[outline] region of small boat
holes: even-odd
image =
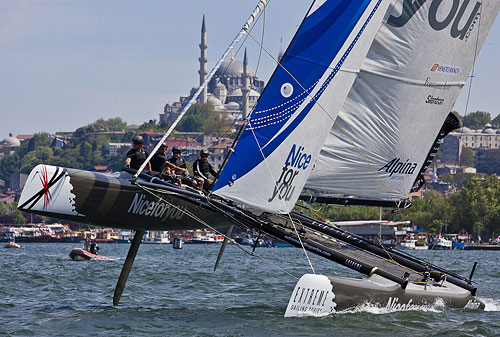
[[[77,261],[98,260],[106,260],[109,259],[105,256],[90,253],[89,251],[81,248],[74,248],[70,253],[69,255],[72,260]]]
[[[410,240],[405,240],[401,242],[398,246],[399,249],[406,250],[427,250],[428,248],[428,246],[426,245],[422,245],[417,242],[417,240],[412,239]]]
[[[204,236],[199,236],[193,237],[193,238],[190,242],[190,243],[195,244],[219,244],[223,242],[224,238],[225,237],[218,235],[213,234],[215,233],[208,233]]]
[[[432,250],[451,250],[452,248],[452,241],[444,238],[442,237],[437,237],[439,238],[435,238],[431,247]]]
[[[11,239],[5,246],[4,244],[4,248],[21,248],[21,246],[13,240]]]
[[[177,237],[173,239],[173,248],[176,249],[182,249],[183,247],[183,240],[180,238]]]
[[[144,235],[142,243],[149,244],[168,244],[170,243],[170,239],[168,235],[169,234],[164,231],[147,231]]]

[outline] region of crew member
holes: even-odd
[[[142,136],[138,135],[133,138],[132,144],[133,142],[133,148],[127,152],[125,161],[125,165],[134,169],[138,170],[145,161],[150,154],[145,150],[143,148],[144,141]],[[148,161],[146,168],[151,172],[151,166]]]
[[[172,169],[174,179],[176,179],[180,187],[182,182],[183,183],[191,186],[196,187],[196,181],[189,176],[189,172],[185,160],[181,156],[181,151],[179,147],[175,146],[172,149],[172,157],[167,160],[177,168]]]
[[[154,176],[159,175],[162,179],[167,180],[172,180],[178,183],[181,187],[181,178],[177,179],[173,174],[176,170],[181,172],[185,171],[183,169],[168,161],[166,155],[167,149],[167,145],[162,144],[157,151],[150,161],[151,166]]]
[[[213,181],[209,178],[209,174],[216,178],[217,173],[212,166],[208,161],[209,152],[206,150],[202,150],[200,153],[200,158],[196,160],[193,164],[193,171],[194,177],[198,182],[199,187],[206,190],[209,188]]]

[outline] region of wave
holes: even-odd
[[[411,306],[400,308],[381,306],[378,303],[366,302],[355,307],[341,311],[336,312],[335,314],[348,314],[367,313],[379,315],[380,314],[385,314],[403,311],[416,311],[427,312],[440,313],[444,311],[445,305],[444,301],[438,298],[435,302],[429,304],[421,305],[416,305],[412,304]]]
[[[485,303],[485,307],[484,311],[491,311],[495,312],[500,311],[500,299],[482,298],[479,299]]]

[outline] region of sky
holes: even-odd
[[[253,10],[258,0],[191,0],[187,1],[155,0],[134,1],[130,0],[55,0],[51,1],[29,0],[1,0],[0,8],[0,140],[10,135],[29,134],[43,131],[48,132],[71,131],[102,118],[120,117],[130,124],[140,124],[151,119],[158,119],[166,103],[171,103],[189,92],[198,82],[200,27],[205,13],[208,38],[208,70],[212,68]],[[488,111],[493,117],[500,113],[499,97],[500,93],[498,58],[500,54],[500,24],[497,20],[477,60],[467,112]],[[265,17],[264,46],[274,56],[287,46],[310,4],[307,0],[271,0]],[[267,80],[276,64],[263,52],[259,63],[259,48],[253,40],[247,39],[244,46],[248,48],[250,66],[262,80]],[[463,115],[466,111],[468,84],[462,91],[454,109]],[[262,39],[262,22],[252,35]],[[242,60],[243,50],[234,55],[237,60]]]

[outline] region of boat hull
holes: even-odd
[[[10,242],[5,245],[4,244],[4,248],[20,248],[21,246],[17,243]]]
[[[69,256],[72,260],[77,261],[101,260],[106,260],[109,259],[105,256],[90,253],[89,251],[79,248],[75,248],[70,252]]]
[[[39,165],[32,170],[20,198],[19,209],[23,211],[84,223],[125,229],[162,231],[167,230],[195,229],[200,227],[200,222],[204,222],[214,226],[226,226],[231,224],[225,216],[207,202],[203,194],[190,193],[173,186],[169,187],[139,179],[135,181],[130,173],[124,172],[109,174],[71,169],[45,165]],[[143,185],[148,184],[149,188]]]
[[[368,303],[392,310],[409,310],[413,309],[417,306],[432,305],[438,301],[442,300],[447,307],[458,308],[463,308],[467,306],[479,309],[484,309],[485,305],[468,291],[446,281],[441,287],[441,283],[437,283],[430,285],[426,285],[413,283],[409,283],[406,289],[402,289],[400,285],[376,275],[366,278],[361,278],[357,279],[353,278],[329,276],[335,295],[336,310],[343,310],[355,307],[361,304]]]
[[[418,310],[419,307],[440,304],[454,308],[484,309],[485,304],[466,290],[448,282],[436,284],[423,284],[409,283],[405,290],[398,284],[377,275],[364,278],[355,278],[306,274],[299,280],[291,297],[287,310],[287,316],[299,316],[313,313],[317,315],[328,314],[332,312],[332,307],[337,312],[356,308],[362,305],[368,305],[386,309],[390,311],[407,310]],[[314,281],[318,278],[327,278],[332,288],[327,290],[331,295],[325,295],[325,288],[320,286]],[[326,298],[334,303],[325,303]]]

